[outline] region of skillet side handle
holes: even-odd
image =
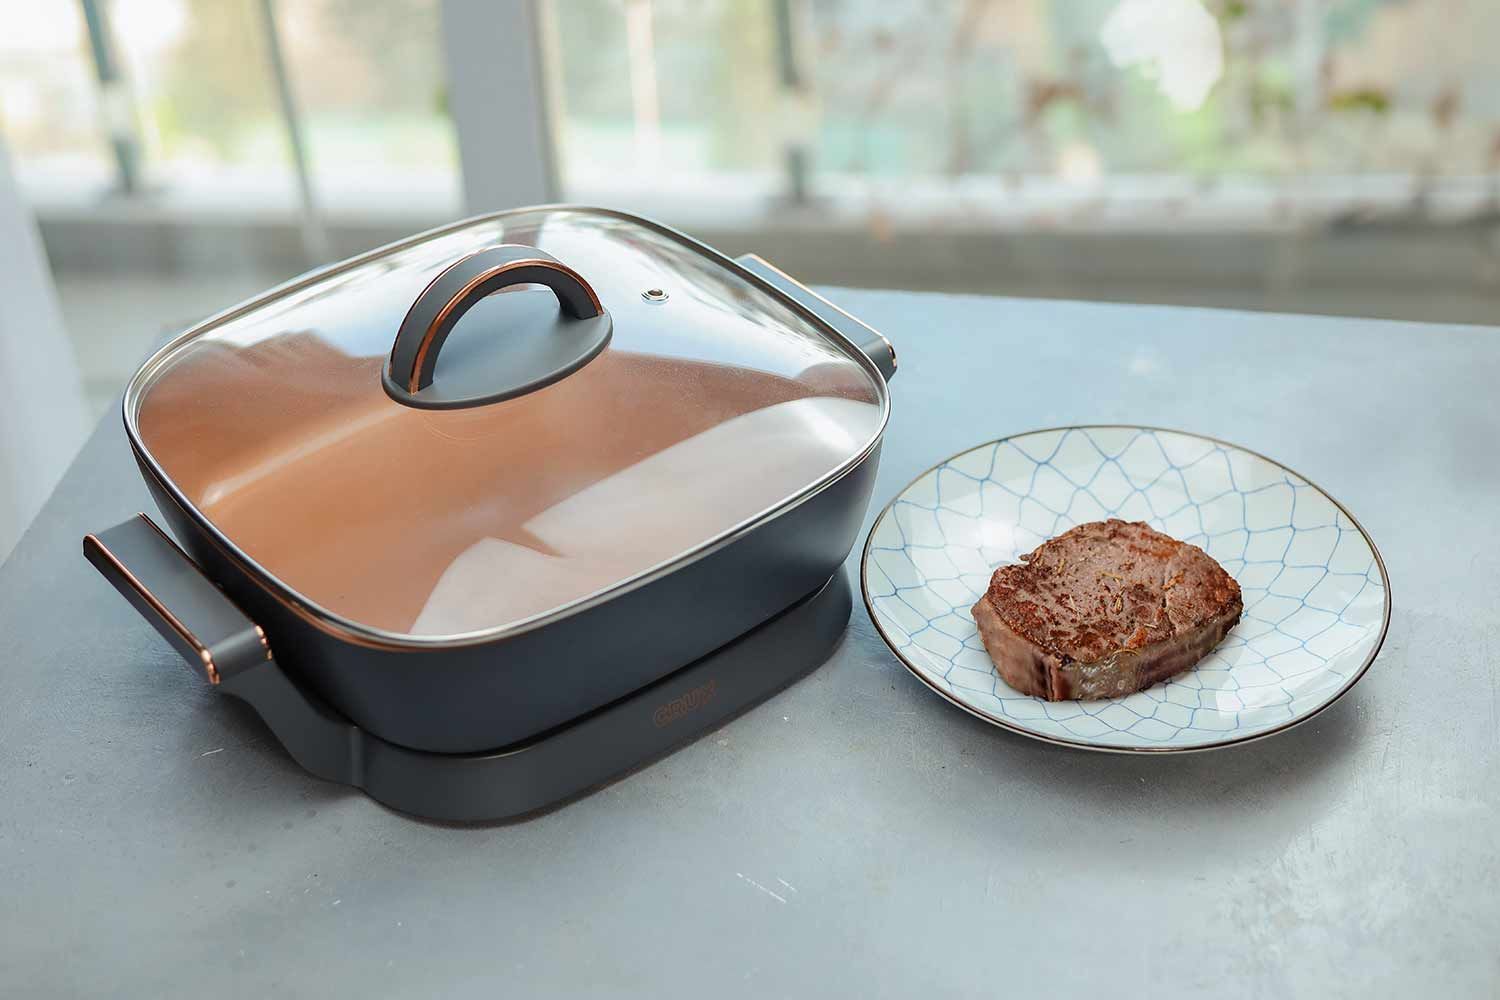
[[[887,338],[754,253],[736,257],[737,263],[830,325],[851,341],[870,357],[888,383],[895,375],[897,366],[895,349]]]
[[[347,784],[363,785],[364,749],[361,731],[332,711],[288,676],[273,659],[270,646],[261,628],[249,619],[152,520],[143,514],[82,541],[86,558],[186,660],[193,672],[202,674],[222,691],[250,703],[294,759],[313,775]]]
[[[271,657],[271,650],[263,631],[240,611],[144,513],[105,531],[84,537],[83,548],[86,558],[185,659],[191,670],[216,685]]]

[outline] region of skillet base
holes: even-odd
[[[821,589],[745,635],[646,688],[524,743],[483,753],[443,754],[398,747],[353,726],[295,683],[270,659],[223,681],[222,690],[251,704],[298,762],[317,775],[357,787],[389,807],[421,817],[451,821],[510,820],[563,803],[661,757],[778,692],[824,662],[844,632],[852,607],[851,588],[842,567]]]
[[[250,704],[293,758],[313,775],[359,788],[390,807],[422,817],[454,821],[511,820],[552,807],[648,763],[763,700],[822,663],[840,639],[852,610],[851,588],[842,567],[815,591],[731,642],[637,691],[538,735],[488,752],[444,753],[401,746],[369,733],[335,710],[276,663],[264,633],[144,514],[84,540],[84,554],[110,583],[182,654],[189,667],[222,691]]]

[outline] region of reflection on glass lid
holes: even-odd
[[[184,496],[241,551],[311,605],[373,630],[444,637],[498,628],[571,604],[668,562],[779,504],[858,457],[878,433],[884,412],[883,387],[853,355],[760,289],[673,235],[608,213],[559,208],[486,219],[333,273],[181,343],[154,366],[126,405],[142,445]],[[602,353],[562,380],[511,400],[463,409],[426,411],[397,403],[382,389],[381,376],[400,319],[437,272],[475,249],[500,242],[539,246],[586,277],[613,321],[613,337]],[[491,295],[459,321],[434,377],[506,332],[506,322],[557,308],[549,290],[523,287]]]

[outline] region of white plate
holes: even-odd
[[[1257,453],[1198,435],[1146,427],[1090,426],[1037,431],[991,442],[950,458],[911,482],[878,517],[865,546],[861,572],[864,601],[880,634],[908,669],[937,693],[979,717],[1011,730],[1050,742],[1114,752],[1200,751],[1264,737],[1312,717],[1352,687],[1378,654],[1390,617],[1388,576],[1374,544],[1347,510],[1308,480]],[[1108,700],[1052,702],[1018,693],[999,679],[968,611],[987,588],[992,570],[1075,525],[1110,517],[1137,520],[1208,551],[1239,581],[1246,607],[1241,622],[1211,654],[1189,671],[1128,697]]]

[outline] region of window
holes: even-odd
[[[1262,2],[1239,0],[977,0],[919,4],[818,0],[806,3],[662,0],[574,0],[552,4],[561,62],[565,183],[580,192],[626,181],[647,189],[665,172],[720,190],[737,174],[784,193],[838,200],[852,197],[911,214],[964,214],[987,206],[997,221],[1023,227],[1158,224],[1165,218],[1266,225],[1303,215],[1494,211],[1500,155],[1500,78],[1484,40],[1500,37],[1500,7],[1482,0],[1396,3],[1349,0]]]
[[[538,0],[552,43],[546,46],[561,187],[570,196],[621,200],[704,199],[766,213],[807,201],[921,217],[945,213],[1023,228],[1188,222],[1273,225],[1282,219],[1379,212],[1468,217],[1495,209],[1500,158],[1500,77],[1484,42],[1500,35],[1500,7],[1482,0],[1385,3],[1374,0],[931,0],[925,3],[824,0]],[[441,0],[94,0],[121,81],[100,91],[81,5],[25,4],[0,43],[3,124],[27,185],[41,200],[120,187],[109,139],[122,137],[139,148],[144,195],[160,202],[286,212],[300,210],[289,130],[300,130],[314,203],[331,213],[449,216],[459,211],[457,146],[447,111]],[[495,94],[498,129],[516,114],[548,118],[542,102],[518,111]],[[267,10],[272,11],[284,73],[275,72]]]
[[[437,0],[300,0],[296,3],[253,0],[100,0],[98,33],[119,69],[120,82],[100,87],[91,58],[91,33],[77,3],[27,5],[18,13],[18,30],[0,40],[4,132],[20,163],[23,182],[41,204],[88,201],[122,185],[109,151],[111,136],[129,144],[140,161],[139,199],[167,207],[287,213],[301,212],[287,113],[278,87],[284,81],[304,147],[315,204],[332,212],[379,213],[397,205],[449,216],[458,210],[456,154],[445,106]],[[273,22],[285,73],[279,81],[271,41]]]
[[[18,157],[18,167],[29,189],[53,189],[104,188],[114,179],[102,136],[97,88],[87,54],[83,20],[77,4],[26,5],[7,15],[8,29],[0,38],[0,129]]]

